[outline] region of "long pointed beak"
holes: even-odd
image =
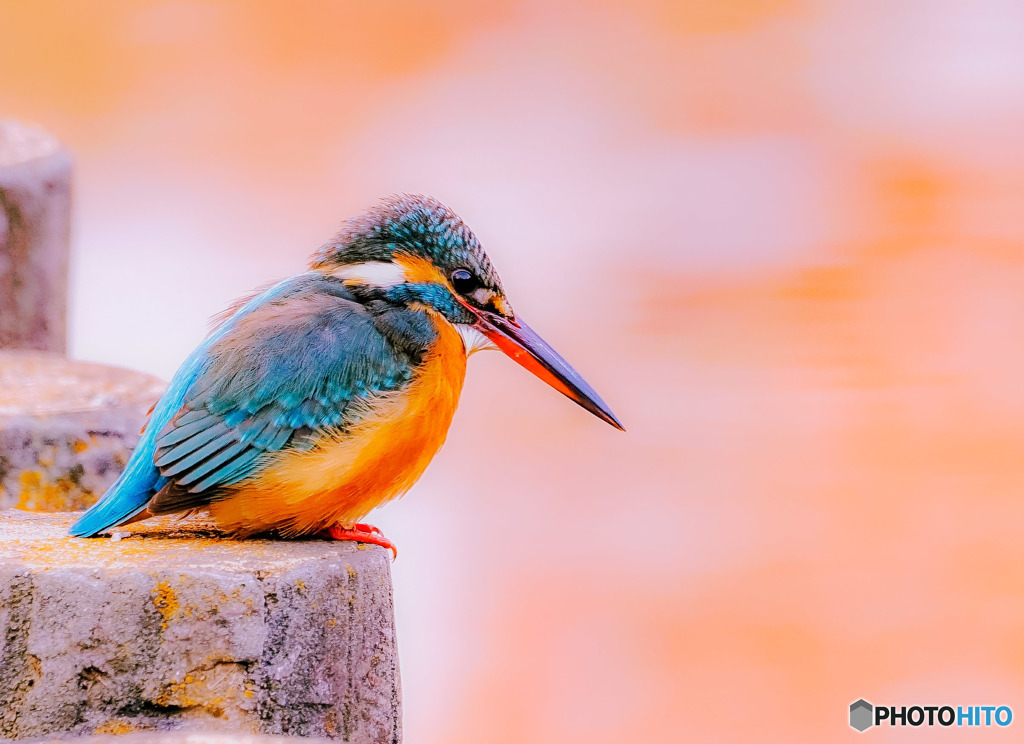
[[[625,430],[607,405],[582,377],[559,354],[528,326],[520,320],[511,320],[496,313],[470,308],[477,317],[476,328],[485,335],[509,357],[557,390],[593,414],[620,430]]]

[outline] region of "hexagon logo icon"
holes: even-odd
[[[849,714],[849,722],[850,726],[859,732],[863,732],[873,725],[873,705],[864,699],[859,699],[850,705]]]

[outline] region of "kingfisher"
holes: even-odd
[[[428,196],[402,195],[385,199],[362,215],[346,221],[338,233],[314,253],[308,270],[244,298],[222,314],[207,337],[182,364],[152,411],[124,471],[100,501],[79,518],[70,531],[73,536],[92,537],[113,528],[158,515],[205,511],[226,533],[239,537],[266,534],[282,537],[316,536],[381,545],[397,555],[396,548],[378,529],[361,521],[372,509],[408,492],[443,444],[459,400],[469,354],[494,347],[604,421],[621,430],[617,417],[579,374],[513,311],[496,272],[476,236],[450,208]]]

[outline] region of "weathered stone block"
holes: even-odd
[[[0,351],[0,509],[11,507],[41,511],[81,510],[93,504],[121,472],[139,437],[147,412],[162,392],[164,384],[152,376],[120,368],[67,360],[59,355],[36,352]]]
[[[353,742],[400,742],[400,692],[388,552],[378,547],[323,541],[232,540],[201,525],[140,523],[108,540],[66,537],[73,515],[48,515],[9,511],[0,514],[0,737],[23,738],[70,732],[77,734],[189,728],[338,738]]]

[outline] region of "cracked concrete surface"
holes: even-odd
[[[231,540],[218,535],[207,526],[168,522],[135,524],[120,540],[70,538],[65,534],[74,514],[33,514],[0,511],[0,738],[31,738],[65,732],[107,734],[152,730],[190,729],[325,737],[354,742],[397,742],[401,741],[399,676],[388,552],[378,547],[320,541]]]

